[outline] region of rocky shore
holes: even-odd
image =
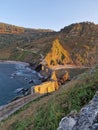
[[[29,63],[22,62],[18,61],[0,61],[0,106],[7,104],[12,101],[18,99],[31,93],[31,90],[30,90],[32,86],[40,84],[42,82],[41,79],[42,78],[40,74],[41,73],[39,73],[32,69],[31,68],[29,64]]]

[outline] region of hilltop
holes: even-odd
[[[0,23],[0,34],[16,34],[29,33],[38,33],[49,32],[53,32],[53,30],[47,29],[34,29],[21,27],[9,24],[4,23]]]

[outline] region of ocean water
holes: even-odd
[[[23,63],[14,63],[0,62],[0,106],[3,105],[7,104],[8,103],[14,98],[17,96],[19,96],[19,93],[17,93],[17,90],[23,88],[30,88],[30,87],[41,83],[40,79],[39,74],[32,70],[27,66]],[[30,79],[31,81],[33,78],[34,83],[29,83]]]

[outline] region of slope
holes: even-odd
[[[53,93],[49,94],[47,94],[28,104],[18,111],[13,115],[6,120],[1,122],[0,125],[0,130],[29,130],[40,130],[38,129],[47,130],[56,130],[62,117],[63,117],[72,111],[78,111],[86,104],[91,100],[95,93],[98,89],[98,66],[78,76],[77,77],[77,78],[62,86],[61,87],[59,90]]]
[[[39,29],[31,29],[21,28],[21,29],[15,26],[11,26],[8,24],[1,24],[4,32],[4,26],[7,33],[0,33],[0,59],[3,60],[18,60],[35,63],[35,62],[39,63],[43,55],[44,58],[51,50],[52,46],[52,45],[55,39],[59,39],[59,41],[61,45],[67,51],[70,56],[70,57],[74,64],[79,65],[92,66],[98,63],[98,25],[95,24],[90,22],[81,22],[83,23],[78,23],[72,24],[61,29],[61,31],[57,32],[49,30]],[[17,28],[17,33],[12,33],[13,27]],[[23,29],[22,30],[22,31],[19,30]]]
[[[83,22],[81,23],[71,24],[71,25],[66,27],[59,32],[59,37],[63,46],[67,48],[68,52],[69,52],[74,63],[78,64],[79,65],[85,65],[90,66],[98,63],[98,25],[95,24],[90,22]]]
[[[16,25],[11,25],[3,23],[0,23],[0,60],[17,60],[29,62],[34,62],[35,59],[39,59],[38,60],[42,57],[40,55],[40,50],[43,48],[44,44],[44,43],[42,45],[42,42],[45,42],[47,39],[51,39],[51,38],[50,34],[54,34],[54,31],[48,29],[44,30],[46,29],[31,29],[22,27],[14,26]],[[33,58],[34,57],[36,58]]]

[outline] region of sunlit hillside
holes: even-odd
[[[63,48],[61,44],[57,38],[53,43],[52,47],[49,53],[46,55],[45,60],[48,66],[53,65],[59,65],[57,64],[62,65],[67,64],[71,64],[72,62],[69,52]]]
[[[40,30],[34,29],[30,29],[22,28],[21,27],[22,31],[20,31],[18,30],[21,29],[15,26],[9,25],[8,24],[3,27],[3,24],[0,25],[2,25],[1,30],[4,29],[6,26],[7,33],[1,33],[0,36],[0,59],[3,60],[19,60],[29,62],[38,63],[41,61],[42,57],[48,57],[46,58],[47,60],[50,55],[52,56],[51,61],[48,60],[48,64],[57,64],[57,62],[60,64],[70,63],[71,61],[75,64],[78,65],[82,65],[89,66],[94,65],[98,63],[98,25],[88,22],[81,22],[83,23],[78,23],[67,26],[62,29],[58,32],[53,31],[49,30],[39,29]],[[17,32],[19,31],[19,35],[18,33],[13,33],[12,33],[11,29],[12,31],[14,27],[16,28]],[[60,52],[58,55],[55,49],[53,49],[57,46],[58,49],[59,47]],[[54,40],[57,39],[59,40],[58,42]],[[54,59],[52,58],[56,58],[55,61],[53,61]],[[54,41],[55,41],[55,44],[53,46]],[[61,56],[62,54],[62,59],[60,58]],[[54,57],[53,54],[53,53],[55,53]],[[8,30],[9,28],[9,32]],[[62,48],[63,46],[63,50]]]

